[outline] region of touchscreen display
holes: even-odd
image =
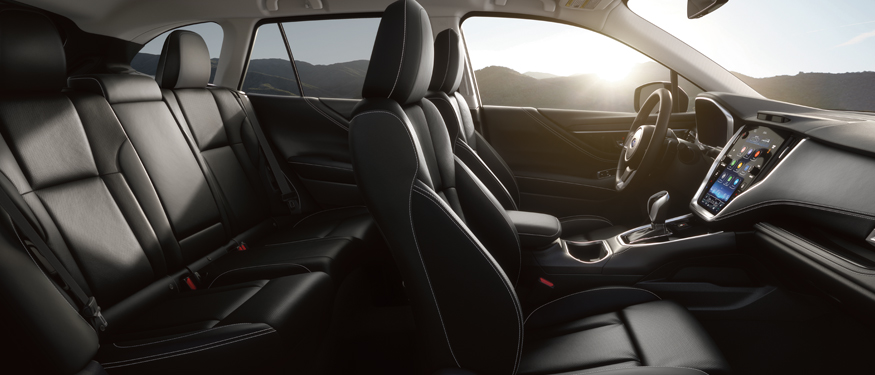
[[[747,126],[736,141],[731,145],[723,160],[725,167],[719,168],[710,178],[705,191],[699,199],[699,205],[715,215],[751,183],[763,167],[784,142],[784,138],[769,128],[758,126]]]

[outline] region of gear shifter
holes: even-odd
[[[668,236],[673,233],[666,227],[666,218],[670,197],[668,191],[661,191],[651,196],[647,202],[647,210],[651,225],[649,228],[645,228],[629,234],[625,239],[627,243],[634,243],[656,238]]]
[[[651,230],[665,229],[666,214],[670,197],[667,191],[662,191],[653,195],[648,199],[647,208],[649,217],[651,221]]]

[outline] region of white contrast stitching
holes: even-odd
[[[524,324],[536,312],[542,308],[550,304],[567,298],[576,295],[592,291],[607,290],[615,289],[632,290],[644,291],[649,293],[654,296],[661,301],[661,298],[657,295],[651,291],[645,289],[630,287],[603,287],[601,288],[591,289],[567,295],[557,299],[548,302],[540,306],[531,312],[526,318]]]
[[[483,245],[478,241],[464,228],[458,223],[460,219],[446,206],[446,203],[432,192],[414,185],[413,190],[433,202],[447,215],[450,220],[468,239],[479,251],[486,261],[493,269],[500,278],[503,273],[497,268],[494,260],[490,262],[490,257],[486,255]],[[516,373],[516,366],[518,366],[519,356],[522,346],[522,339],[524,323],[520,319],[522,315],[520,308],[517,303],[512,303],[516,311],[517,319],[519,324],[517,352],[517,361],[513,373]],[[502,283],[509,294],[511,301],[513,302],[514,293],[509,285],[509,279],[505,276],[506,282]]]
[[[824,205],[813,204],[808,202],[792,200],[770,200],[759,203],[753,205],[737,211],[732,212],[720,218],[723,219],[728,218],[743,213],[759,208],[776,205],[789,205],[803,207],[808,207],[857,217],[867,219],[873,218],[872,215],[864,212],[852,211],[839,207]]]
[[[406,42],[407,30],[406,26],[407,14],[406,10],[407,8],[407,1],[404,1],[403,16],[403,31],[402,48],[398,71],[392,88],[389,93],[388,97],[391,97],[394,92],[394,90],[400,77],[400,73],[402,69],[405,50],[406,48]]]
[[[215,282],[220,278],[226,274],[237,271],[248,269],[264,267],[268,267],[282,265],[287,265],[298,266],[304,268],[309,273],[313,272],[308,268],[300,264],[294,263],[274,263],[276,264],[259,265],[255,266],[243,267],[230,270],[224,272],[219,275],[215,278],[213,280],[207,288],[210,289]]]
[[[408,200],[408,217],[410,224],[411,232],[414,242],[430,292],[432,295],[439,319],[450,353],[458,367],[462,367],[455,356],[447,333],[436,297],[433,290],[428,272],[425,266],[415,233],[412,217],[412,193],[419,169],[419,156],[413,136],[407,125],[397,116],[394,113],[386,111],[368,111],[355,116],[352,120],[353,121],[361,115],[382,113],[390,115],[396,119],[408,135],[415,156],[416,166],[410,184]]]
[[[264,330],[238,336],[231,339],[237,339],[229,342],[227,339],[210,344],[197,347],[170,352],[158,355],[149,356],[103,364],[105,369],[117,368],[135,365],[160,360],[191,354],[220,347],[270,334],[276,332],[272,327]],[[116,363],[129,362],[131,361],[137,361],[137,362],[115,365]],[[213,345],[223,341],[227,341],[221,344]],[[201,348],[197,350],[191,350],[191,349]],[[150,358],[158,356],[157,358]]]
[[[115,347],[123,349],[140,347],[147,346],[155,344],[167,342],[175,340],[189,337],[214,330],[232,326],[243,325],[250,325],[254,323],[236,323],[229,325],[214,327],[208,329],[193,333],[181,336],[179,336],[163,340],[134,345],[119,345],[116,343],[112,343]]]
[[[336,120],[328,115],[320,109],[310,102],[308,97],[303,97],[304,101],[312,108],[321,115],[336,125],[349,132],[349,128],[340,123]]]

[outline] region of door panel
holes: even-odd
[[[493,106],[485,105],[479,111],[481,128],[490,143],[505,160],[516,176],[521,195],[521,209],[552,214],[561,217],[585,214],[603,216],[615,223],[638,224],[645,216],[644,200],[657,190],[649,189],[619,194],[613,188],[614,176],[605,172],[615,169],[621,147],[635,117],[635,113],[627,113]],[[672,114],[669,126],[682,135],[695,126],[695,115],[691,113]],[[650,117],[650,122],[655,122],[656,115]]]
[[[317,203],[324,208],[364,204],[355,182],[350,157],[348,138],[348,117],[358,100],[342,99],[331,99],[249,94],[259,120],[275,146],[277,152],[287,164],[283,166],[284,171],[294,173]]]

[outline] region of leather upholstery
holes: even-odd
[[[0,80],[0,92],[7,94],[16,94],[58,91],[65,86],[66,72],[66,63],[63,44],[56,28],[50,19],[37,12],[5,9],[0,11]]]
[[[424,96],[428,87],[434,60],[433,37],[431,33],[424,33],[426,24],[430,30],[430,21],[424,9],[413,0],[397,1],[385,9],[383,20],[378,30],[376,39],[388,41],[384,43],[375,43],[362,91],[362,98],[390,98],[404,105],[416,102]]]
[[[520,243],[521,247],[536,250],[550,245],[562,236],[562,229],[561,224],[558,219],[551,215],[521,211],[507,211],[508,215],[515,227],[520,239]]]
[[[655,300],[654,294],[629,287],[592,291],[556,301],[534,313],[530,329],[526,326],[515,290],[521,259],[520,246],[512,219],[495,197],[459,158],[454,157],[447,127],[432,100],[388,96],[365,98],[354,110],[350,128],[350,142],[355,176],[367,205],[382,230],[402,275],[428,358],[426,371],[456,367],[479,373],[545,373],[586,369],[611,370],[618,366],[701,366],[717,373],[725,369],[723,359],[687,312],[673,303]],[[418,7],[414,1],[402,0],[390,5],[381,21],[380,31],[402,23],[406,14],[398,11],[399,7]],[[373,51],[395,51],[400,44],[399,37],[379,33]],[[377,70],[365,80],[381,88],[391,84],[395,79]],[[416,56],[428,54],[410,48],[429,48],[407,44],[406,51]],[[418,33],[431,35],[430,24],[407,26],[422,28]],[[647,347],[638,349],[639,335]],[[654,321],[646,318],[647,311],[653,311]],[[558,221],[550,227],[559,230]],[[523,225],[530,230],[536,225]]]
[[[75,304],[22,245],[7,215],[0,215],[0,293],[5,298],[0,311],[0,331],[13,332],[32,372],[98,374],[107,369],[112,373],[240,373],[272,370],[279,361],[307,362],[308,347],[317,347],[328,325],[335,281],[326,273],[281,270],[227,278],[226,285],[183,292],[181,280],[191,273],[184,267],[198,255],[181,250],[224,249],[230,239],[223,229],[230,226],[217,213],[214,191],[208,188],[199,165],[155,82],[140,76],[96,76],[70,82],[80,90],[62,93],[53,76],[64,77],[62,48],[53,62],[35,62],[30,66],[5,65],[34,80],[26,95],[0,97],[0,187],[12,198],[84,292],[95,297],[110,325],[99,336],[79,314]],[[30,11],[0,11],[0,51],[7,53],[11,44],[26,46],[38,57],[61,46],[57,30],[46,19]],[[273,221],[264,220],[239,237],[269,239]],[[314,258],[325,258],[325,253],[345,253],[349,246],[317,246],[306,245]],[[309,232],[330,235],[343,225],[343,218],[321,222],[335,227],[319,229],[315,220]],[[310,238],[315,241],[361,243],[355,238]],[[287,244],[284,254],[301,254],[303,246]],[[271,253],[242,260],[237,266],[254,264]],[[3,70],[4,79],[17,72]],[[3,62],[20,61],[3,55]],[[361,222],[361,211],[355,211],[354,217]]]
[[[429,88],[430,91],[438,91],[450,94],[456,92],[460,86],[463,75],[464,61],[462,53],[461,38],[455,30],[451,29],[447,29],[439,33],[435,38],[434,47],[435,45],[434,53],[435,59],[432,76]]]
[[[447,29],[437,35],[435,41],[435,55],[434,69],[427,97],[439,110],[447,127],[454,153],[490,191],[506,210],[520,210],[520,195],[518,186],[512,171],[497,152],[475,129],[470,110],[465,99],[458,91],[459,86],[464,73],[464,57],[460,38],[454,29]],[[561,225],[564,239],[576,241],[585,241],[609,238],[626,230],[628,228],[612,225],[609,221],[605,226],[596,221],[584,223],[579,220],[563,221]]]
[[[197,33],[184,30],[177,30],[172,32],[166,38],[158,64],[155,79],[159,84],[161,88],[170,89],[195,88],[205,88],[209,82],[211,71],[211,65],[209,51],[205,42]]]

